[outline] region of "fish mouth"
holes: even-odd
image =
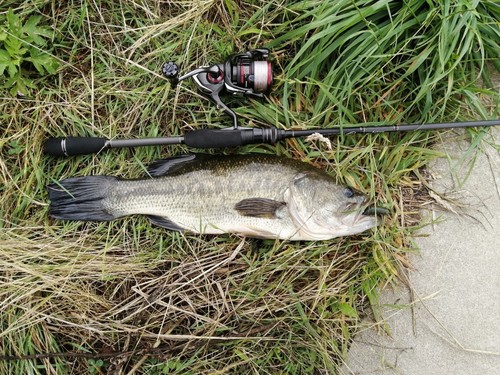
[[[365,199],[356,203],[352,202],[353,203],[348,204],[348,209],[356,213],[355,217],[355,221],[363,218],[370,217],[380,217],[388,214],[391,212],[387,208],[381,207],[369,202],[369,201]]]
[[[367,229],[376,226],[382,216],[391,213],[387,208],[376,206],[372,203],[371,204],[365,201],[358,205],[358,209],[353,220],[356,226],[363,227]]]

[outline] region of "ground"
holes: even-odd
[[[436,223],[420,230],[421,237],[416,239],[420,252],[410,258],[412,266],[408,276],[409,288],[402,286],[396,289],[382,291],[385,319],[360,333],[353,342],[343,374],[401,374],[405,375],[438,374],[466,375],[471,374],[495,375],[500,373],[500,261],[498,254],[500,247],[500,164],[500,155],[494,147],[487,146],[476,161],[470,175],[462,186],[466,170],[460,168],[467,143],[444,140],[438,147],[450,157],[437,160],[430,168],[435,179],[432,183],[432,189],[441,197],[453,197],[462,207],[442,203],[453,211],[444,212],[431,210]],[[500,139],[500,131],[492,131],[492,141],[497,144]],[[374,328],[381,332],[387,327],[388,332],[378,334]]]

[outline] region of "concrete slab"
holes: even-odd
[[[450,155],[450,159],[440,159],[431,168],[436,178],[432,185],[435,190],[448,196],[453,192],[457,192],[462,196],[458,200],[465,205],[460,215],[450,212],[440,214],[444,220],[421,231],[431,235],[416,239],[421,254],[412,257],[411,262],[415,268],[408,273],[414,295],[412,304],[408,289],[402,286],[397,290],[387,290],[382,293],[385,321],[390,329],[391,335],[377,333],[373,327],[368,327],[355,338],[343,370],[343,374],[392,374],[415,375],[441,374],[468,375],[473,374],[500,375],[500,153],[491,146],[486,147],[484,155],[480,155],[464,185],[460,186],[454,176],[464,177],[465,171],[457,167],[457,162],[464,154],[465,143],[445,143],[440,147]],[[500,131],[493,129],[493,143],[500,144]]]

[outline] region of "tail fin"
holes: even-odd
[[[56,219],[67,220],[100,221],[109,221],[116,217],[105,208],[104,200],[107,196],[110,185],[118,178],[109,176],[87,176],[85,177],[69,178],[53,184],[48,185],[49,198],[51,202],[49,208],[49,215]]]

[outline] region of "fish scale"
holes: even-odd
[[[106,201],[106,210],[116,216],[123,216],[134,214],[161,215],[170,218],[176,218],[176,223],[193,231],[199,231],[200,217],[202,226],[208,225],[215,227],[209,230],[205,228],[205,232],[220,233],[217,227],[223,228],[231,225],[236,217],[243,225],[254,226],[276,227],[278,223],[280,227],[273,230],[290,227],[291,223],[284,225],[273,220],[237,215],[233,208],[240,200],[255,197],[263,197],[271,199],[282,200],[286,184],[271,178],[276,171],[272,170],[264,172],[261,179],[249,184],[243,180],[237,180],[234,173],[228,173],[224,175],[205,171],[192,173],[180,176],[162,177],[145,181],[119,181],[112,187],[109,197]],[[237,170],[238,164],[233,168]],[[240,177],[243,172],[239,171]]]

